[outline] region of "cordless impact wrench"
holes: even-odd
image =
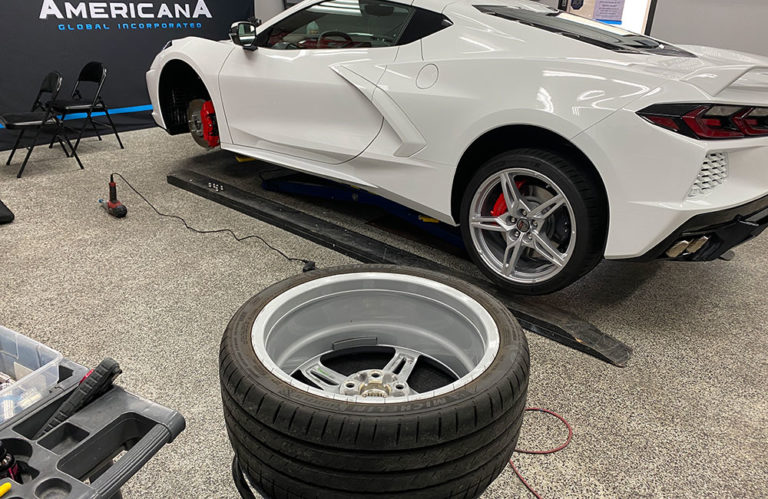
[[[127,208],[117,199],[116,188],[116,184],[114,180],[114,176],[110,174],[109,191],[109,201],[105,203],[103,199],[99,199],[99,203],[104,207],[108,214],[114,217],[119,218],[125,217],[127,214]]]

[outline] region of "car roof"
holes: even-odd
[[[516,7],[545,12],[556,10],[536,0],[411,0],[392,0],[397,2],[411,4],[416,7],[419,7],[439,12],[442,12],[448,5],[453,4],[460,3],[472,5],[488,5],[499,6]]]

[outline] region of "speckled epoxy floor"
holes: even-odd
[[[241,303],[271,283],[300,271],[300,264],[290,264],[255,240],[237,243],[228,235],[200,235],[184,229],[180,222],[159,217],[134,194],[119,183],[120,197],[130,210],[126,220],[108,218],[96,201],[107,194],[108,172],[120,171],[162,210],[182,216],[198,228],[232,227],[239,235],[258,233],[289,254],[313,259],[322,267],[353,262],[346,257],[166,184],[164,175],[176,169],[222,161],[222,153],[203,153],[185,137],[170,137],[156,129],[123,134],[127,149],[121,152],[112,139],[84,141],[79,151],[87,169],[81,171],[58,150],[37,149],[21,181],[14,178],[18,165],[0,168],[0,198],[16,213],[17,221],[0,229],[0,323],[50,345],[77,362],[92,366],[107,354],[119,360],[125,371],[119,382],[130,391],[181,411],[189,428],[154,458],[123,489],[125,497],[235,497],[228,470],[231,456],[222,420],[217,375],[218,342],[229,318]],[[581,282],[548,298],[553,304],[576,313],[634,348],[628,368],[618,369],[534,335],[528,335],[533,363],[528,404],[552,409],[564,415],[574,427],[573,444],[554,456],[514,456],[521,470],[544,497],[603,496],[768,497],[768,343],[767,236],[740,247],[734,262],[629,264],[605,262]],[[519,446],[543,449],[557,444],[566,434],[556,421],[528,413]],[[315,213],[425,255],[431,249],[381,233],[346,215],[323,209]],[[485,492],[488,498],[524,497],[528,494],[509,469]],[[466,261],[441,255],[441,262],[467,269]]]

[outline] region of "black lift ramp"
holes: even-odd
[[[396,264],[432,270],[457,277],[474,284],[490,293],[507,306],[525,329],[619,367],[624,367],[632,354],[631,348],[585,321],[566,311],[547,305],[541,297],[535,298],[512,295],[488,281],[465,274],[399,248],[385,243],[309,214],[191,170],[180,170],[167,176],[168,183],[278,227],[365,263]]]

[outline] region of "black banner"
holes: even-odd
[[[230,23],[253,16],[253,0],[168,0],[164,1],[54,0],[1,0],[0,13],[0,113],[28,111],[33,102],[41,81],[48,72],[56,70],[65,76],[60,97],[68,98],[82,67],[89,61],[99,61],[106,65],[108,74],[102,94],[107,105],[114,110],[118,123],[130,123],[132,128],[152,125],[145,79],[145,74],[155,56],[169,40],[192,36],[214,39],[226,39]],[[10,148],[15,137],[10,131],[0,130],[0,149]],[[129,119],[119,119],[120,113],[132,113]]]

